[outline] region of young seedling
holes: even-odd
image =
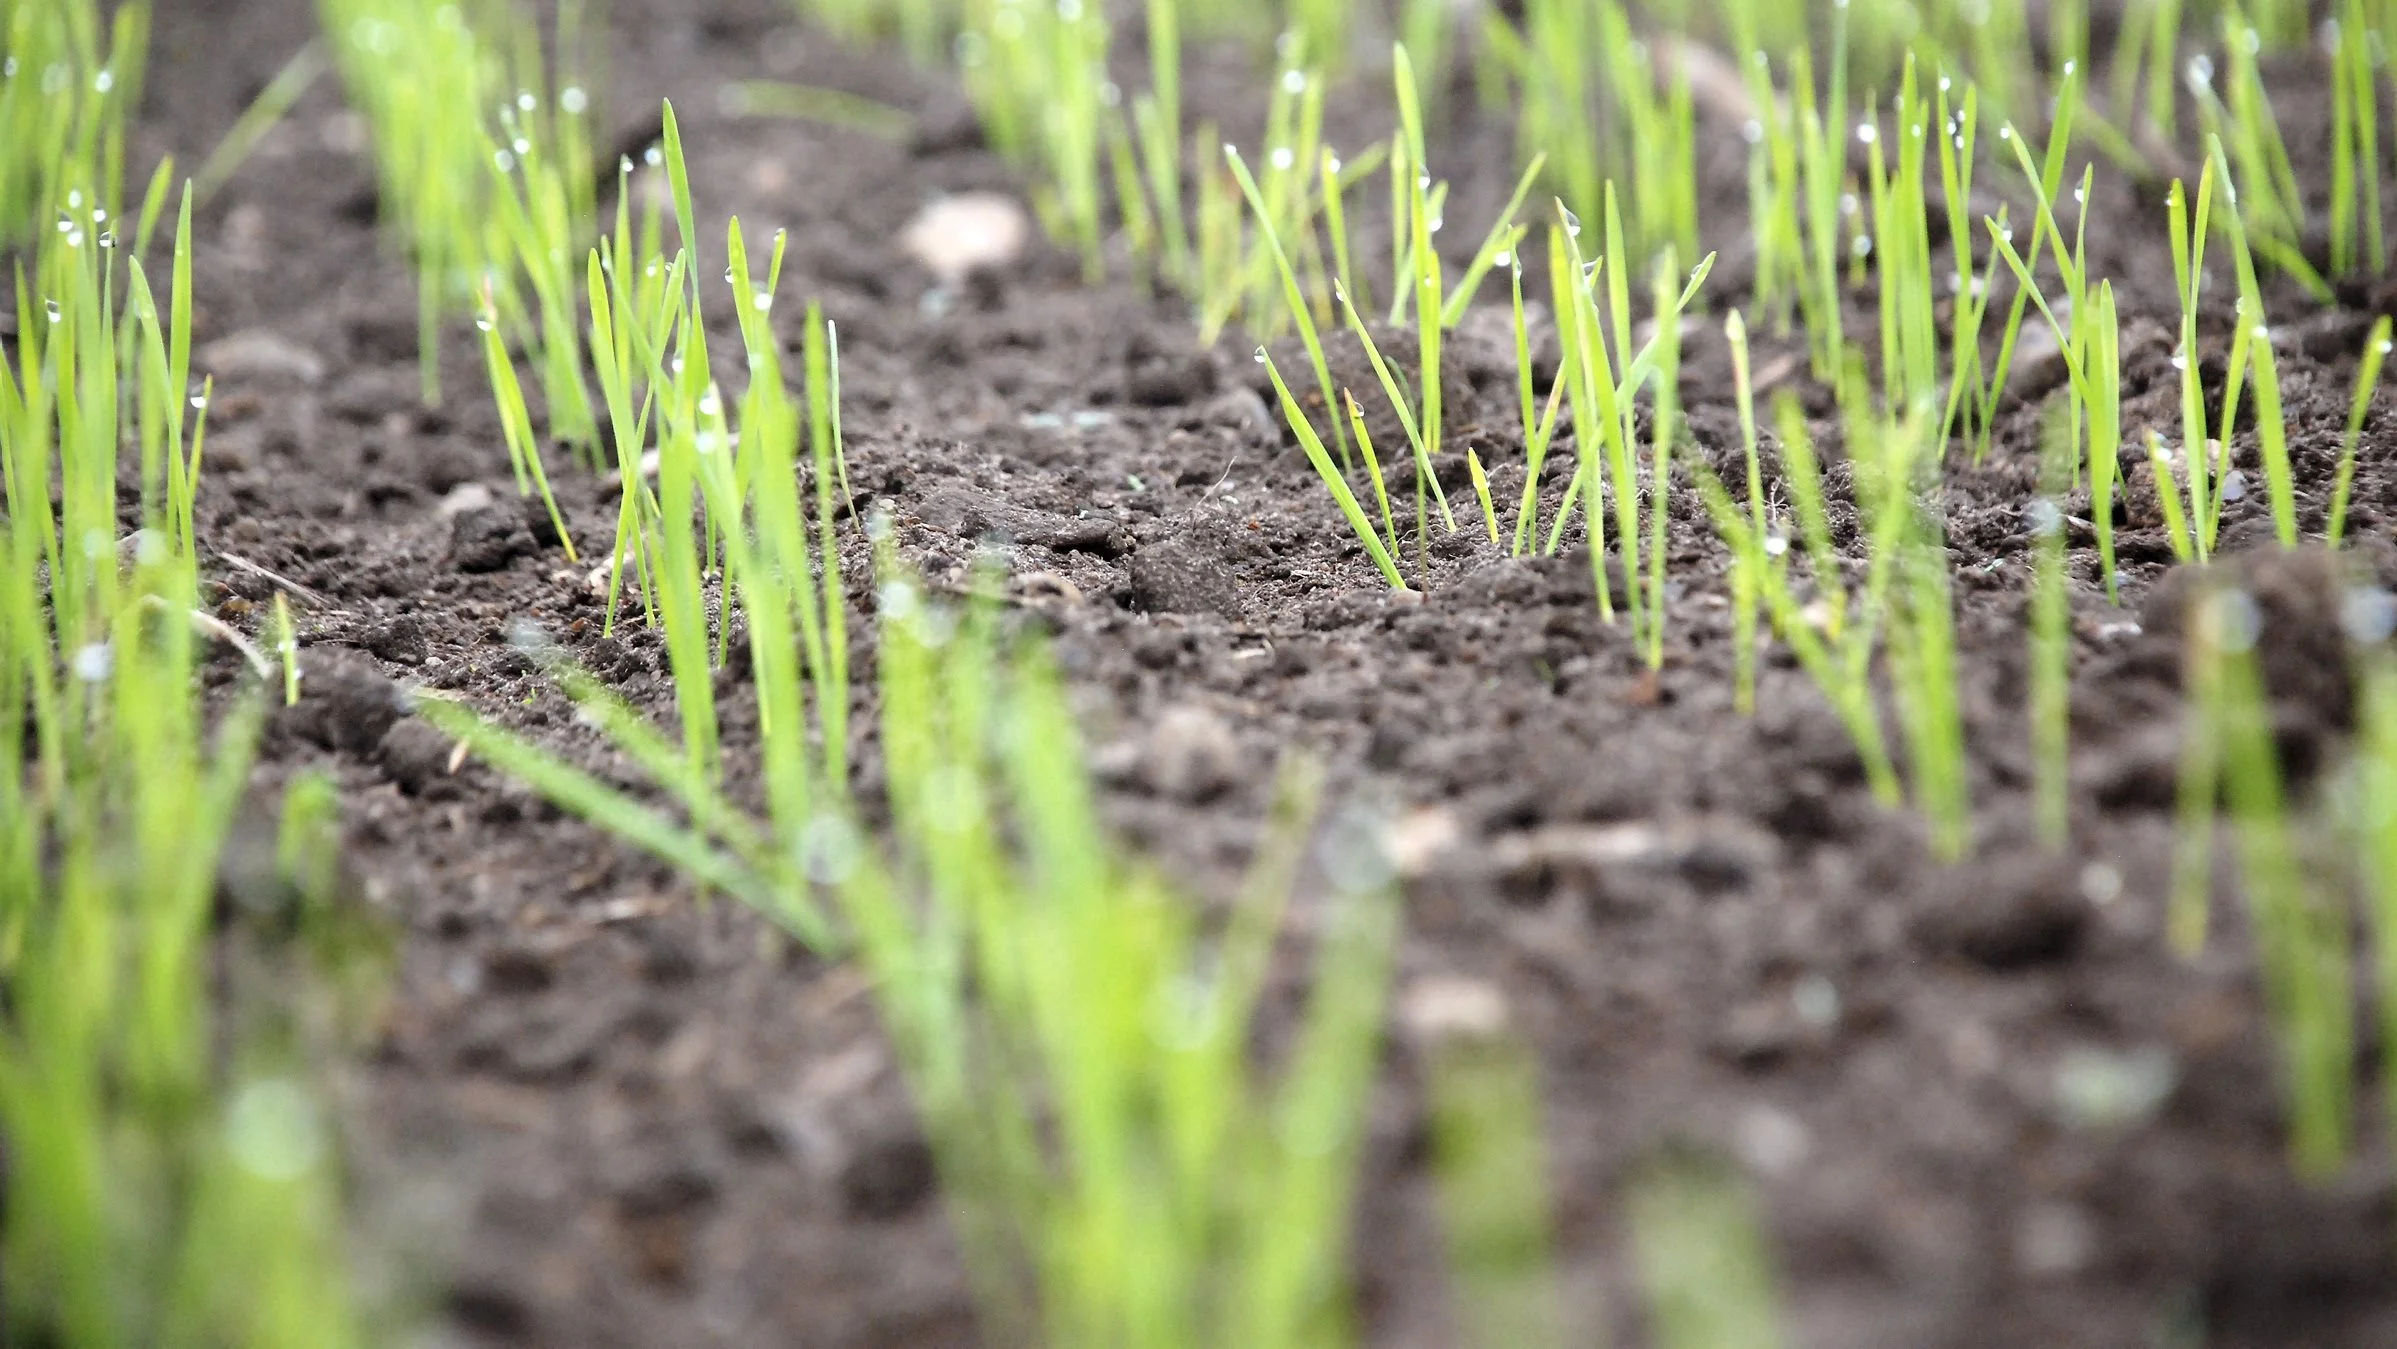
[[[1749,146],[1748,197],[1750,228],[1756,255],[1752,307],[1760,325],[1769,323],[1776,332],[1787,334],[1793,312],[1806,288],[1808,255],[1805,235],[1804,194],[1799,175],[1799,139],[1793,111],[1774,85],[1769,58],[1758,48],[1742,66],[1745,90],[1754,116],[1742,129]]]
[[[2350,504],[2357,451],[2384,362],[2392,350],[2392,320],[2385,315],[2378,319],[2367,337],[2360,361],[2351,406],[2342,439],[2340,458],[2326,528],[2326,545],[2336,550],[2342,543]]]
[[[1985,460],[1994,426],[1994,412],[2010,380],[2018,338],[2037,287],[2020,284],[2022,276],[2036,274],[2045,247],[2052,239],[2058,249],[2063,248],[2061,231],[2052,228],[2053,204],[2062,186],[2079,99],[2077,93],[2078,71],[2067,71],[2058,97],[2043,160],[2033,170],[2028,148],[2014,124],[2001,124],[1997,135],[2021,167],[2040,207],[2034,217],[2030,249],[2013,269],[2018,283],[1998,340],[1997,354],[1978,397],[1983,413],[1975,450],[1975,463]],[[2056,262],[2069,306],[2077,306],[2086,271],[2077,257]],[[2011,245],[2013,232],[2003,209],[1996,218],[1983,220],[1995,243]],[[2002,249],[1993,249],[1990,267],[1993,275]]]
[[[1747,508],[1746,532],[1741,536],[1749,551],[1735,554],[1733,561],[1733,627],[1735,674],[1735,704],[1741,715],[1753,714],[1755,701],[1758,607],[1765,588],[1764,571],[1780,566],[1780,556],[1786,552],[1787,541],[1773,536],[1766,508],[1759,452],[1746,326],[1736,309],[1726,317],[1724,329],[1733,364],[1735,398],[1741,431]]]
[[[1886,630],[1891,679],[1905,736],[1917,805],[1932,822],[1934,851],[1951,860],[1963,855],[1970,842],[1969,776],[1966,768],[1951,590],[1942,522],[1923,502],[1925,478],[1935,478],[1939,462],[1926,412],[1899,419],[1849,420],[1849,451],[1858,468],[1858,504],[1867,524],[1870,553],[1862,621],[1847,636],[1851,679],[1863,685],[1874,627]]]
[[[1577,473],[1550,531],[1549,550],[1553,552],[1577,499],[1589,528],[1589,552],[1601,613],[1613,621],[1613,590],[1605,569],[1605,500],[1611,496],[1634,639],[1652,666],[1662,663],[1664,556],[1661,539],[1670,486],[1670,456],[1678,394],[1679,324],[1714,262],[1709,254],[1675,292],[1670,258],[1657,267],[1652,336],[1634,351],[1627,271],[1630,266],[1619,214],[1610,188],[1607,198],[1603,254],[1585,264],[1580,247],[1581,222],[1557,202],[1559,248],[1569,265],[1558,276],[1560,343],[1576,435]],[[1646,492],[1640,490],[1634,398],[1652,381],[1651,459]],[[1604,285],[1605,316],[1601,319],[1599,287]],[[1615,355],[1607,350],[1610,327]]]
[[[1568,381],[1560,376],[1552,381],[1545,407],[1535,412],[1535,377],[1529,332],[1523,297],[1522,268],[1519,253],[1509,259],[1513,327],[1523,434],[1526,448],[1524,489],[1518,507],[1511,554],[1520,557],[1537,537],[1538,493],[1545,462],[1557,428],[1557,416]],[[1562,231],[1550,230],[1552,266],[1561,274],[1562,256],[1557,250]]]
[[[1799,663],[1848,730],[1876,801],[1893,806],[1903,800],[1898,777],[1889,758],[1869,682],[1856,674],[1826,633],[1835,638],[1838,631],[1828,604],[1818,613],[1800,602],[1782,570],[1757,562],[1746,570],[1761,586],[1766,612]],[[1770,556],[1769,538],[1756,535],[1749,518],[1722,484],[1701,462],[1688,465],[1710,516],[1734,557],[1760,560]]]
[[[1979,114],[1979,89],[1965,85],[1961,100],[1951,105],[1952,78],[1940,76],[1934,97],[1935,134],[1946,213],[1951,265],[1949,288],[1953,298],[1949,342],[1951,368],[1939,439],[1944,446],[1960,426],[1968,430],[1975,448],[1975,463],[1985,456],[1994,420],[1981,345],[1982,331],[2001,261],[1993,249],[1983,270],[1976,272],[1973,261],[1976,234],[1971,208]],[[2005,228],[2004,206],[2000,209],[2001,233]]]
[[[1036,211],[1051,234],[1069,242],[1082,257],[1086,279],[1096,281],[1105,274],[1102,198],[1107,129],[1116,119],[1112,101],[1120,98],[1105,69],[1111,29],[1102,5],[1090,4],[1027,5],[989,2],[968,5],[957,50],[963,80],[994,149],[1026,170]]]
[[[57,74],[17,76],[2,93],[52,80],[83,109],[36,178],[10,181],[63,212],[17,262],[14,325],[0,360],[0,725],[0,988],[0,1131],[8,1140],[8,1197],[0,1248],[10,1336],[69,1346],[231,1342],[281,1349],[360,1342],[342,1252],[336,1174],[314,1090],[245,1012],[256,990],[213,951],[255,925],[222,904],[218,861],[244,797],[266,700],[255,686],[202,695],[203,637],[228,639],[271,675],[247,637],[202,609],[195,525],[209,392],[190,386],[190,190],[185,189],[164,305],[135,257],[165,205],[171,174],[155,178],[133,228],[118,211],[121,158],[115,76],[138,80],[146,7],[119,7],[103,67],[98,7],[76,4],[11,11],[9,59],[51,57]],[[137,528],[121,525],[121,502],[135,505]]]
[[[2179,55],[2185,8],[2184,0],[2131,0],[2123,8],[2121,32],[2113,51],[2109,100],[2118,119],[2143,118],[2146,134],[2168,144],[2176,131],[2177,101],[2175,91],[2181,77]]]
[[[2042,462],[2039,495],[2028,503],[2023,514],[2031,537],[2032,575],[2028,616],[2030,724],[2033,756],[2035,814],[2043,841],[2052,850],[2061,850],[2070,840],[2069,756],[2071,625],[2064,515],[2060,503],[2071,488],[2070,446],[2053,446]]]
[[[2397,815],[2377,807],[2397,797],[2397,666],[2392,666],[2384,613],[2363,632],[2351,623],[2350,637],[2364,648],[2360,653],[2359,752],[2355,769],[2353,797],[2358,869],[2364,880],[2363,899],[2374,957],[2369,971],[2379,1006],[2384,1119],[2397,1119],[2386,1111],[2397,1104],[2397,1081],[2386,1072],[2397,1037]]]
[[[2304,201],[2258,64],[2261,41],[2258,28],[2234,5],[2221,19],[2224,91],[2216,90],[2214,62],[2203,53],[2190,59],[2187,82],[2209,141],[2222,143],[2227,161],[2222,173],[2228,184],[2232,165],[2241,191],[2230,195],[2231,213],[2244,218],[2244,230],[2258,253],[2328,302],[2329,288],[2305,261],[2299,248],[2305,221]]]
[[[145,0],[106,7],[94,0],[60,0],[50,4],[13,6],[3,21],[9,78],[0,81],[0,124],[10,131],[0,142],[0,248],[16,249],[42,241],[63,212],[104,211],[104,220],[121,220],[123,170],[128,114],[140,101],[147,55],[151,7]]]
[[[1314,320],[1303,290],[1273,221],[1273,212],[1237,149],[1226,143],[1221,151],[1242,193],[1254,212],[1266,254],[1281,282],[1284,302],[1306,349],[1323,407],[1332,423],[1341,466],[1348,467],[1348,454],[1345,434],[1333,410],[1341,407]]]
[[[2336,15],[2324,21],[2324,31],[2331,69],[2332,157],[2329,188],[2330,263],[2334,273],[2382,272],[2389,258],[2385,236],[2379,123],[2380,99],[2374,68],[2384,58],[2374,50],[2382,35],[2375,32],[2368,0],[2340,0]]]
[[[1546,1161],[1538,1065],[1528,1047],[1502,1024],[1503,1005],[1480,1007],[1469,986],[1457,990],[1456,1005],[1425,1014],[1415,1030],[1426,1040],[1433,1158],[1454,1301],[1459,1309],[1463,1343],[1473,1349],[1561,1349],[1567,1342],[1554,1280],[1549,1204],[1543,1179]]]
[[[1395,591],[1408,589],[1390,548],[1383,543],[1349,485],[1345,474],[1324,446],[1305,410],[1295,398],[1265,348],[1257,348],[1257,359],[1266,366],[1286,419],[1306,455],[1383,577]],[[1376,462],[1373,475],[1379,494],[1380,478]]]
[[[1046,1340],[1285,1346],[1347,1342],[1339,1290],[1365,1092],[1376,1052],[1395,911],[1369,864],[1329,898],[1314,987],[1280,1083],[1268,1085],[1249,1065],[1251,1031],[1314,794],[1311,775],[1295,779],[1249,890],[1220,929],[1117,855],[1098,828],[1065,700],[1038,654],[1003,646],[987,614],[945,619],[917,592],[887,608],[881,648],[896,855],[888,865],[866,857],[843,895],[931,1135],[986,1310],[998,1324],[1039,1325]],[[1328,847],[1373,850],[1360,822],[1338,821]],[[910,582],[889,574],[885,594]]]
[[[1628,1216],[1656,1343],[1663,1349],[1704,1349],[1732,1345],[1774,1349],[1785,1342],[1780,1330],[1770,1253],[1755,1204],[1741,1175],[1729,1165],[1692,1153],[1676,1153],[1651,1164],[1634,1184]]]
[[[2204,562],[2211,552],[2221,505],[2221,474],[2217,473],[2218,447],[2227,442],[2245,368],[2248,329],[2242,324],[2233,340],[2229,374],[2223,396],[2224,419],[2219,439],[2209,426],[2198,351],[2200,297],[2204,278],[2204,251],[2210,232],[2215,160],[2209,156],[2202,168],[2194,196],[2176,179],[2167,196],[2172,251],[2181,313],[2179,344],[2172,360],[2179,375],[2183,481],[2175,485],[2172,453],[2151,435],[2150,454],[2159,499],[2165,504],[2168,520],[2186,521],[2171,531],[2177,556],[2182,560]],[[2185,494],[2188,505],[2185,514],[2178,503]]]
[[[1501,65],[1510,69],[1518,92],[1517,141],[1526,160],[1540,155],[1557,171],[1551,189],[1575,211],[1597,217],[1609,181],[1623,183],[1634,206],[1629,243],[1642,269],[1669,251],[1684,259],[1698,255],[1694,113],[1687,67],[1680,62],[1660,61],[1616,0],[1530,0],[1523,7],[1520,33],[1495,14],[1486,26]]]
[[[2237,193],[2221,142],[2217,139],[2209,146],[2214,163],[2226,186],[2226,208],[2221,218],[2232,249],[2240,299],[2235,313],[2234,362],[2241,343],[2251,363],[2256,395],[2256,421],[2259,455],[2276,536],[2283,547],[2294,547],[2298,542],[2294,479],[2288,453],[2287,432],[2278,374],[2278,362],[2266,316],[2265,303]],[[2236,408],[2231,396],[2226,393],[2220,440],[2228,460]]]
[[[253,153],[266,137],[324,72],[327,61],[315,42],[304,44],[252,101],[193,176],[193,194],[205,204]]]
[[[2188,613],[2186,692],[2188,703],[2180,793],[2180,830],[2171,925],[2175,948],[2191,955],[2203,946],[2217,799],[2226,808],[2232,829],[2268,1007],[2280,1037],[2290,1099],[2292,1159],[2302,1174],[2326,1177],[2344,1163],[2350,1143],[2354,1037],[2347,912],[2314,892],[2306,877],[2272,728],[2272,711],[2256,652],[2262,618],[2254,599],[2238,591],[2216,588],[2196,596]]]

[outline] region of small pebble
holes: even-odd
[[[944,197],[926,205],[904,229],[900,241],[909,255],[931,272],[943,285],[955,286],[976,271],[1003,269],[1021,257],[1030,241],[1030,219],[1013,198],[995,192],[969,192]]]
[[[1240,778],[1244,759],[1233,732],[1218,715],[1204,708],[1185,704],[1167,709],[1150,732],[1142,752],[1141,775],[1152,791],[1169,799],[1194,803],[1212,799],[1234,786]]]
[[[255,329],[238,332],[205,344],[195,354],[194,367],[226,381],[251,380],[316,385],[327,376],[325,360],[314,352],[273,332]]]

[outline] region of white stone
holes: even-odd
[[[944,285],[954,285],[975,271],[1003,268],[1021,257],[1030,241],[1031,223],[1026,211],[1013,199],[1000,193],[975,191],[944,197],[927,204],[904,229],[901,241],[908,254],[934,274]]]

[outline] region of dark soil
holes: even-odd
[[[2014,406],[1988,464],[1954,471],[1948,500],[1979,835],[1969,861],[1938,866],[1912,816],[1875,807],[1839,726],[1799,670],[1769,662],[1754,718],[1734,714],[1723,561],[1689,491],[1676,496],[1668,658],[1655,675],[1594,608],[1587,554],[1513,562],[1465,533],[1430,544],[1418,602],[1389,597],[1265,403],[1242,340],[1198,352],[1182,306],[1078,285],[1072,261],[1043,252],[937,315],[894,237],[931,193],[1011,184],[940,80],[804,36],[768,0],[617,0],[610,105],[633,133],[660,94],[676,96],[704,206],[792,232],[787,295],[820,296],[840,327],[853,483],[897,513],[907,554],[938,583],[958,582],[984,534],[1004,534],[1010,595],[1054,630],[1123,837],[1213,892],[1244,865],[1285,748],[1326,756],[1341,788],[1401,801],[1412,862],[1397,1005],[1439,979],[1494,987],[1543,1063],[1563,1275],[1574,1309],[1617,1344],[1641,1342],[1619,1205],[1625,1181],[1663,1146],[1692,1141],[1737,1157],[1758,1180],[1795,1344],[1840,1349],[2044,1345],[2382,1346],[2397,1343],[2397,1206],[2377,1120],[2361,1159],[2330,1184],[2301,1185],[2285,1163],[2276,1071],[2237,904],[2225,889],[2209,953],[2184,964],[2162,942],[2178,711],[2169,562],[2145,465],[2130,469],[2119,534],[2126,600],[2106,605],[2085,528],[2075,536],[2074,840],[2056,857],[2032,840],[2021,621],[2039,409]],[[285,577],[308,644],[307,696],[272,729],[261,783],[319,764],[339,773],[361,893],[405,930],[396,992],[376,1045],[343,1084],[364,1242],[378,1280],[426,1280],[459,1344],[924,1346],[974,1343],[971,1312],[927,1159],[862,982],[472,763],[401,707],[406,684],[454,691],[606,773],[630,775],[508,643],[515,624],[538,622],[636,703],[670,707],[659,642],[636,626],[601,637],[602,605],[518,501],[473,353],[453,339],[441,409],[418,404],[412,282],[374,234],[370,170],[331,88],[319,87],[199,218],[199,340],[218,381],[201,520],[228,616],[247,624]],[[1451,1344],[1414,1057],[1403,1014],[1375,1111],[1357,1267],[1374,1344]],[[161,5],[144,144],[192,163],[310,32],[305,0]],[[2255,560],[2286,741],[2305,763],[2337,755],[2346,707],[2329,564]],[[2095,268],[2125,289],[2127,422],[2177,429],[2160,191],[2114,184]],[[2363,327],[2392,292],[2351,287],[2345,309],[2278,308],[2305,521],[2318,528]],[[721,83],[764,76],[851,89],[921,113],[914,142],[717,114]],[[1510,348],[1468,324],[1451,421],[1518,492]],[[2355,531],[2387,582],[2397,504],[2397,422],[2385,393],[2365,443]],[[1705,453],[1737,454],[1724,354],[1711,322],[1694,332],[1684,398]],[[1511,179],[1503,128],[1451,129],[1459,220]],[[1743,293],[1737,150],[1709,151],[1709,221],[1727,252],[1709,294]],[[604,555],[616,512],[606,486],[556,460],[560,502],[585,558]],[[1195,79],[1230,126],[1254,115],[1229,77]],[[2233,509],[2231,537],[2259,538],[2260,490]],[[850,571],[861,626],[872,602],[861,538]]]

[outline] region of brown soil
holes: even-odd
[[[2237,906],[2226,890],[2206,957],[2176,961],[2161,941],[2178,705],[2166,551],[2144,466],[2132,470],[2119,534],[2126,605],[2105,604],[2085,530],[2075,539],[2075,838],[2061,857],[2031,841],[2021,615],[2037,409],[2017,406],[1988,465],[1954,472],[1948,499],[1980,842],[1961,866],[1935,865],[1914,819],[1873,805],[1845,738],[1799,670],[1769,664],[1753,719],[1733,713],[1723,558],[1688,491],[1675,498],[1670,642],[1659,676],[1595,613],[1586,554],[1510,562],[1466,533],[1432,544],[1421,603],[1393,602],[1262,401],[1242,342],[1199,352],[1181,306],[1078,285],[1071,261],[1045,253],[935,318],[894,236],[929,193],[1011,183],[939,80],[801,35],[768,0],[618,0],[610,105],[630,130],[661,94],[677,97],[704,207],[791,230],[788,294],[820,296],[841,329],[853,482],[898,513],[907,551],[936,581],[959,575],[984,533],[1006,534],[1011,592],[1054,629],[1123,836],[1215,889],[1245,861],[1283,748],[1326,755],[1343,790],[1387,792],[1424,837],[1455,831],[1410,883],[1398,995],[1452,974],[1496,985],[1543,1062],[1563,1276],[1575,1309],[1617,1344],[1641,1342],[1618,1202],[1632,1170],[1664,1144],[1691,1139],[1741,1158],[1760,1185],[1795,1344],[1830,1347],[2197,1344],[2361,1346],[2397,1343],[2397,1220],[2381,1133],[2334,1183],[2302,1186],[2285,1165],[2275,1069]],[[372,178],[321,86],[199,219],[199,342],[218,346],[204,542],[306,586],[307,697],[271,733],[263,781],[321,764],[339,773],[361,892],[405,930],[389,1022],[344,1083],[363,1232],[379,1278],[429,1281],[458,1343],[559,1346],[968,1345],[972,1316],[922,1143],[861,983],[475,764],[450,773],[447,744],[395,701],[404,684],[453,690],[605,772],[624,768],[510,647],[512,624],[539,622],[637,703],[670,707],[659,644],[638,627],[600,638],[601,607],[515,499],[479,370],[453,339],[439,411],[417,404],[412,283],[372,230]],[[1373,1343],[1451,1344],[1412,1048],[1401,1036],[1376,1099],[1358,1268]],[[145,145],[193,162],[310,31],[305,0],[161,5]],[[2288,742],[2308,762],[2335,753],[2345,710],[2329,567],[2257,561]],[[2125,287],[2128,421],[2173,425],[2169,283],[2158,191],[2110,183],[2096,268]],[[2363,326],[2386,288],[2337,309],[2279,308],[2303,506],[2318,527]],[[719,84],[759,76],[836,86],[921,112],[914,142],[718,115]],[[1464,338],[1455,423],[1497,463],[1515,454],[1509,349]],[[2365,445],[2357,531],[2389,580],[2397,437],[2386,394]],[[1724,353],[1706,325],[1683,389],[1704,452],[1736,455]],[[1461,220],[1509,179],[1503,130],[1468,124],[1450,132]],[[1742,294],[1737,150],[1709,151],[1709,219],[1727,253],[1709,294]],[[2071,1084],[2095,1075],[2152,1079],[2162,1099],[2110,1126],[2073,1113]],[[558,462],[561,504],[585,555],[604,554],[615,511],[604,486]],[[274,584],[228,561],[219,572],[235,617]],[[1231,79],[1198,78],[1230,125],[1243,115]],[[2232,536],[2255,537],[2261,491],[2233,510]],[[872,601],[861,547],[850,570],[861,625]]]

